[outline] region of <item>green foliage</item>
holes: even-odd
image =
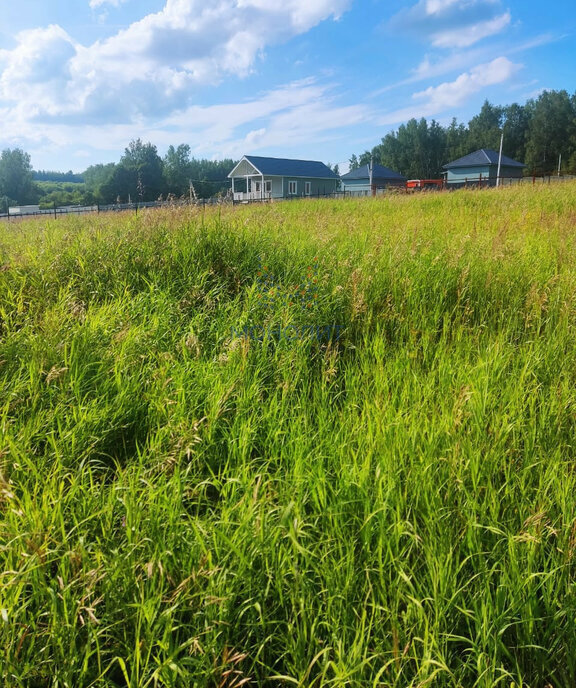
[[[67,172],[62,172],[41,170],[33,172],[33,179],[36,181],[51,182],[74,183],[82,183],[85,181],[83,175],[73,173],[71,170]]]
[[[557,170],[559,156],[563,155],[566,165],[576,151],[576,94],[572,97],[565,91],[544,91],[536,101],[532,101],[526,106],[530,109],[529,130],[527,149],[527,162],[534,171],[541,174],[551,174]]]
[[[0,155],[0,199],[5,211],[9,203],[22,204],[32,203],[36,198],[35,190],[32,179],[32,170],[30,162],[30,156],[21,149],[17,148],[15,149],[4,149]]]
[[[214,160],[200,159],[191,158],[189,173],[198,197],[207,198],[217,195],[225,195],[231,187],[230,180],[226,177],[238,162],[231,159]]]
[[[87,190],[91,192],[96,198],[104,202],[105,200],[102,194],[102,187],[109,182],[115,169],[116,165],[115,163],[109,163],[107,164],[98,164],[90,166],[84,171],[83,176]]]
[[[55,205],[58,207],[74,205],[83,205],[91,203],[93,199],[92,195],[86,191],[84,183],[50,181],[41,181],[36,183],[36,187],[38,192],[40,208],[51,208]]]
[[[443,127],[433,120],[429,124],[423,117],[419,120],[412,119],[384,137],[371,151],[365,151],[358,160],[354,154],[350,160],[350,170],[367,163],[373,155],[374,160],[412,178],[438,178],[442,173],[442,165],[482,148],[498,150],[502,131],[504,131],[504,154],[527,165],[526,174],[547,175],[557,171],[560,155],[563,162],[561,169],[562,173],[576,173],[576,94],[571,96],[565,91],[545,91],[535,100],[529,101],[524,105],[495,106],[485,101],[479,114],[472,118],[467,126],[457,123],[455,117],[448,127]]]
[[[17,200],[12,199],[5,195],[0,196],[0,213],[7,213],[10,207],[17,205]]]
[[[190,146],[187,144],[181,144],[176,148],[170,145],[164,159],[164,172],[168,191],[178,197],[179,197],[189,192],[191,173]]]
[[[115,192],[123,203],[130,199],[134,202],[149,201],[157,200],[164,192],[163,164],[155,146],[150,143],[143,143],[139,138],[130,142],[118,164],[115,168],[108,183],[103,187],[103,193],[109,198]],[[112,187],[113,191],[108,187]]]
[[[472,150],[477,150],[481,148],[485,148],[495,150],[499,150],[504,114],[504,108],[500,106],[495,106],[485,100],[479,114],[473,117],[468,124],[467,141],[467,146]]]
[[[286,686],[325,688],[550,686],[569,688],[576,684],[575,501],[576,240],[572,228],[576,184],[424,195],[146,212],[7,223],[0,239],[0,571],[0,675],[8,688],[108,688]],[[251,339],[235,334],[246,325],[267,331],[340,324],[340,338],[329,342],[312,337]],[[263,267],[284,294],[314,275],[317,298],[308,310],[283,299],[260,299]]]
[[[331,170],[337,175],[340,175],[339,165],[336,163],[337,164],[326,163],[326,166]]]
[[[382,140],[382,144],[370,152],[366,152],[359,158],[359,164],[363,165],[369,162],[372,154],[374,161],[400,172],[409,178],[423,177],[430,178],[438,177],[438,170],[441,166],[446,145],[446,134],[442,127],[433,119],[430,124],[422,117],[419,121],[412,119],[405,125],[401,125],[397,132],[390,133]]]

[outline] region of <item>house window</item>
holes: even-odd
[[[295,195],[297,192],[297,182],[295,181],[289,181],[288,184],[288,193],[291,195]]]
[[[270,180],[266,180],[265,183],[265,192],[267,193],[271,193],[272,189],[272,181]]]
[[[307,181],[305,183],[305,195],[311,195],[311,182]]]

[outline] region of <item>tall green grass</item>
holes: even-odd
[[[576,386],[576,185],[355,200],[302,202],[199,211],[194,209],[3,224],[0,228],[0,670],[4,685],[17,688],[270,686],[403,688],[407,686],[572,688],[576,683]],[[263,263],[286,294],[318,265],[317,299],[309,308],[263,299],[257,273]],[[300,333],[335,324],[341,329],[335,338],[273,336],[279,326]],[[246,326],[263,333],[262,340],[240,334]]]

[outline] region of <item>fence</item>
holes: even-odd
[[[193,201],[156,201],[136,203],[58,207],[24,212],[0,213],[0,220],[9,220],[35,216],[44,216],[56,218],[61,215],[130,211],[137,213],[141,209],[198,206],[229,204],[242,204],[324,198],[355,198],[373,195],[368,192],[360,192],[347,190],[321,194],[307,195],[296,195],[283,198],[251,198],[243,200],[238,200],[227,197],[218,197]],[[516,178],[500,177],[500,186],[509,186],[521,184],[548,184],[576,179],[576,175],[548,175]],[[496,178],[480,177],[468,178],[461,181],[444,185],[444,190],[456,190],[462,188],[487,188],[496,186]],[[385,193],[425,192],[436,191],[432,189],[410,189],[395,186],[386,189]],[[383,194],[378,190],[378,196]]]
[[[281,197],[273,197],[269,194],[261,197],[256,194],[245,194],[240,195],[241,192],[235,194],[236,197],[232,200],[233,204],[243,204],[291,201],[311,199],[328,198],[348,198],[352,195],[350,191],[337,191],[325,193],[306,194],[296,195],[297,194]]]
[[[470,188],[485,188],[499,186],[529,185],[548,184],[572,180],[576,179],[576,175],[554,175],[515,177],[489,177],[481,175],[477,177],[468,177],[457,181],[446,183],[444,187],[449,189]],[[496,183],[499,179],[499,184]]]
[[[131,211],[137,213],[139,210],[147,208],[163,208],[174,207],[214,205],[224,203],[231,203],[230,199],[224,197],[220,198],[201,199],[196,201],[156,201],[135,203],[113,204],[98,204],[86,206],[74,206],[56,207],[32,211],[0,213],[0,219],[10,220],[27,217],[38,216],[44,216],[56,218],[63,215],[68,215],[107,212]]]

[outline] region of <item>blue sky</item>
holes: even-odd
[[[138,137],[155,144],[162,155],[170,144],[189,143],[194,157],[221,158],[251,154],[313,159],[344,165],[350,156],[375,145],[388,132],[414,116],[448,123],[453,116],[466,123],[477,112],[486,98],[495,104],[522,103],[545,89],[576,90],[576,7],[573,0],[543,3],[531,0],[143,0],[0,0],[0,149],[20,147],[30,153],[34,168],[81,171],[93,163],[118,161],[129,141]]]

